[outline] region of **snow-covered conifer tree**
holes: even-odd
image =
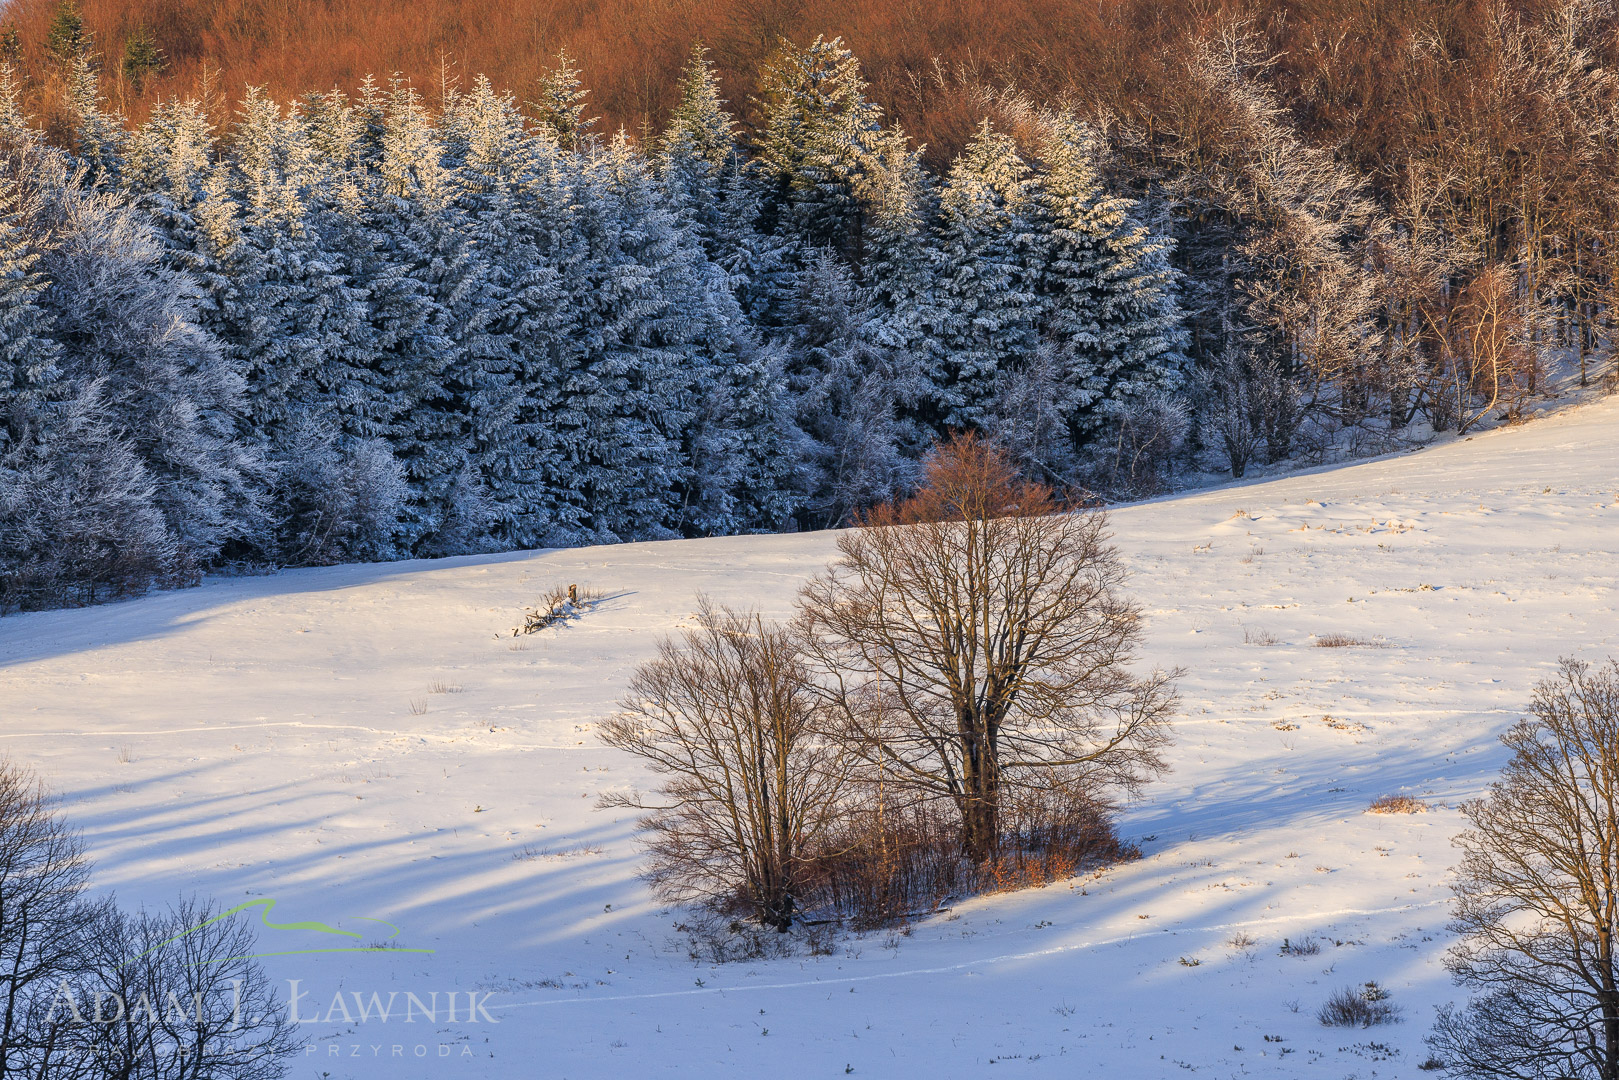
[[[122,117],[104,112],[96,60],[87,46],[75,53],[66,63],[64,95],[72,127],[73,149],[76,161],[86,169],[90,182],[114,185],[118,182],[122,164],[122,151],[127,138],[127,130]]]
[[[785,42],[762,70],[759,96],[764,118],[757,151],[764,182],[763,216],[769,230],[795,238],[811,250],[831,246],[853,267],[862,268],[868,255],[867,227],[873,203],[894,193],[891,172],[913,158],[905,152],[903,133],[883,130],[881,108],[869,100],[858,61],[839,39],[818,38],[804,49]]]
[[[41,302],[52,318],[52,333],[61,348],[60,371],[81,401],[93,396],[110,429],[133,450],[151,484],[151,505],[160,513],[176,548],[170,574],[188,579],[215,557],[227,540],[246,537],[256,529],[264,463],[257,451],[237,437],[244,380],[229,358],[195,320],[196,285],[188,276],[167,266],[162,246],[146,223],[114,193],[79,190],[64,179],[47,184],[43,211],[56,240],[39,263],[50,283]]]
[[[315,151],[305,120],[295,109],[284,112],[260,92],[250,90],[240,109],[232,160],[203,181],[204,196],[196,211],[202,254],[219,267],[216,306],[206,320],[238,355],[248,380],[247,435],[261,444],[280,470],[272,511],[276,531],[266,547],[273,558],[295,562],[318,557],[303,539],[299,506],[341,500],[341,492],[307,491],[296,478],[329,475],[298,470],[305,446],[322,444],[330,436],[340,452],[389,434],[397,410],[384,383],[376,336],[369,318],[367,283],[356,274],[354,237],[337,227],[333,204],[342,200],[331,161]],[[368,534],[352,557],[387,557],[398,550]]]
[[[693,420],[682,441],[689,468],[682,489],[681,530],[705,534],[767,528],[785,519],[794,507],[800,481],[799,442],[780,368],[780,350],[763,346],[745,308],[750,306],[768,324],[789,297],[793,273],[786,258],[788,243],[757,231],[758,201],[751,166],[742,154],[705,48],[696,45],[682,77],[679,100],[659,144],[656,166],[686,246],[699,242],[703,258],[689,260],[702,292],[702,306],[711,329],[705,333],[703,362],[692,369]]]
[[[802,338],[801,329],[792,325],[806,293],[829,296],[823,248],[833,251],[861,289],[859,340],[870,361],[883,368],[883,385],[908,410],[919,402],[936,376],[929,351],[923,347],[924,317],[933,288],[925,222],[932,196],[919,154],[899,128],[883,128],[880,108],[868,99],[858,62],[839,39],[818,38],[804,49],[784,43],[761,75],[760,102],[763,114],[758,150],[761,228],[788,242],[784,260],[792,276],[775,269],[772,286],[748,306],[751,316],[771,335]],[[919,441],[910,421],[894,423],[881,438],[912,446]],[[884,485],[857,484],[852,490],[876,490]],[[788,360],[789,372],[803,368],[802,360]]]
[[[792,332],[783,343],[788,353],[784,372],[795,405],[797,425],[810,440],[805,452],[811,471],[808,496],[802,514],[805,525],[822,528],[846,522],[851,512],[894,497],[904,490],[913,475],[912,462],[902,453],[906,430],[898,413],[907,396],[906,371],[895,371],[892,354],[871,340],[868,334],[879,321],[871,293],[857,284],[851,271],[829,250],[815,251],[799,282],[790,312]]]
[[[536,120],[551,131],[558,145],[569,151],[581,151],[596,118],[585,118],[587,91],[583,88],[580,70],[564,48],[557,54],[555,67],[542,78],[537,100],[529,103]]]
[[[1044,165],[1038,189],[1046,237],[1038,258],[1044,334],[1058,346],[1066,394],[1062,405],[1076,451],[1095,438],[1132,404],[1180,390],[1186,379],[1185,334],[1177,293],[1178,275],[1168,260],[1172,242],[1140,221],[1137,203],[1109,191],[1102,169],[1105,147],[1096,132],[1069,115],[1050,116],[1040,149]]]
[[[54,413],[49,430],[8,447],[0,456],[0,612],[108,599],[141,592],[155,582],[173,579],[179,549],[154,501],[154,486],[134,449],[117,429],[118,417],[108,411],[97,382],[76,388]]]
[[[934,291],[928,314],[929,340],[937,355],[936,421],[941,431],[985,427],[988,407],[1001,373],[1019,367],[1033,355],[1036,342],[1036,309],[1033,282],[1021,256],[1027,244],[1031,204],[1029,170],[1012,139],[994,130],[986,120],[953,164],[941,194],[935,258]]]
[[[50,320],[38,301],[48,283],[38,271],[40,253],[30,240],[29,227],[38,208],[24,204],[32,197],[21,173],[44,153],[40,148],[8,146],[4,150],[12,159],[0,173],[0,455],[16,444],[40,435],[48,420],[48,405],[58,391],[58,347],[50,335]]]
[[[605,541],[672,536],[678,516],[675,494],[683,479],[680,436],[691,416],[690,385],[703,377],[693,366],[707,367],[700,342],[712,326],[704,301],[700,246],[685,243],[676,218],[662,197],[645,162],[621,133],[589,160],[580,193],[580,225],[589,246],[589,274],[596,288],[585,309],[580,350],[569,373],[577,391],[570,389],[568,406],[581,417],[588,451],[581,463],[579,491],[594,534]]]
[[[484,308],[479,336],[465,351],[476,362],[477,383],[461,388],[466,407],[470,454],[489,496],[490,526],[502,545],[535,546],[546,530],[547,504],[545,480],[536,458],[542,453],[535,435],[544,399],[554,387],[554,368],[566,316],[558,270],[545,248],[545,234],[557,224],[544,220],[552,208],[539,188],[538,159],[561,153],[551,142],[542,151],[528,132],[512,95],[497,93],[486,78],[478,78],[469,92],[450,96],[444,115],[446,155],[454,164],[461,235],[480,261],[481,287],[465,295]]]
[[[455,178],[444,163],[444,146],[415,89],[397,80],[390,90],[384,115],[381,156],[368,188],[368,218],[379,260],[400,274],[389,291],[372,293],[373,323],[379,332],[385,368],[384,389],[395,410],[390,440],[412,490],[412,512],[407,542],[422,554],[450,554],[481,548],[489,519],[486,491],[473,452],[473,429],[484,424],[472,412],[484,406],[495,410],[494,425],[509,422],[510,410],[502,390],[509,366],[487,332],[493,315],[488,265],[461,231]]]
[[[741,233],[752,231],[753,221],[737,221],[729,199],[739,190],[726,183],[730,175],[744,164],[735,136],[735,122],[721,98],[717,78],[703,46],[696,45],[681,76],[678,100],[658,144],[655,164],[659,178],[673,200],[685,224],[697,233],[709,258],[724,266],[736,258],[735,248],[744,243]],[[740,209],[757,213],[756,204],[746,203]]]
[[[38,134],[30,124],[23,105],[23,81],[14,62],[8,58],[0,59],[0,138],[6,145],[21,146],[38,140]]]

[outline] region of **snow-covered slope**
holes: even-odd
[[[1434,1004],[1457,997],[1440,968],[1456,803],[1481,791],[1504,760],[1496,739],[1558,657],[1619,654],[1619,400],[1516,427],[1369,464],[1125,507],[1112,519],[1148,617],[1148,661],[1185,668],[1173,772],[1124,818],[1146,857],[1098,876],[1020,894],[979,899],[897,934],[847,939],[833,956],[712,966],[692,962],[638,879],[630,815],[593,809],[598,793],[648,783],[646,774],[592,737],[635,665],[692,612],[697,591],[785,616],[801,581],[831,557],[832,535],[738,538],[317,570],[221,582],[108,607],[0,619],[0,751],[34,765],[60,793],[98,861],[97,884],[149,904],[196,890],[229,905],[272,896],[277,916],[375,928],[364,916],[398,924],[397,944],[434,952],[291,955],[265,960],[277,978],[298,979],[312,1052],[295,1077],[727,1075],[937,1077],[984,1075],[1414,1076]],[[487,1014],[347,1023],[329,1006],[336,990],[349,994],[477,992]],[[1374,978],[1391,991],[1405,1021],[1366,1031],[1321,1028],[1313,1013],[1331,991]],[[588,583],[613,597],[577,625],[513,641],[509,630],[546,585]],[[1414,794],[1436,808],[1414,817],[1369,815],[1367,804],[1385,794]],[[280,953],[328,943],[264,931],[261,946]],[[1316,648],[1315,635],[1365,638],[1377,647]],[[1316,956],[1278,955],[1283,939],[1321,941]]]

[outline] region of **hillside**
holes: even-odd
[[[1457,997],[1440,968],[1456,803],[1481,792],[1505,758],[1496,739],[1558,657],[1618,654],[1619,400],[1610,399],[1536,422],[1369,463],[1124,507],[1112,519],[1148,620],[1147,660],[1185,668],[1171,772],[1123,820],[1145,857],[1102,874],[1021,894],[982,898],[916,924],[913,934],[846,938],[832,955],[714,966],[692,960],[638,879],[630,818],[592,808],[599,793],[647,783],[647,775],[591,736],[636,664],[691,614],[696,591],[786,615],[798,584],[832,554],[832,533],[672,542],[310,570],[219,582],[98,609],[28,614],[0,620],[0,750],[37,768],[60,793],[98,863],[97,883],[128,901],[160,902],[195,889],[229,905],[271,896],[280,919],[391,920],[402,944],[432,954],[270,957],[275,977],[300,980],[303,1015],[324,1014],[334,992],[484,992],[489,1023],[312,1023],[308,1076],[441,1076],[447,1059],[492,1078],[771,1072],[783,1076],[868,1075],[982,1075],[993,1062],[1043,1075],[1175,1076],[1186,1070],[1288,1078],[1310,1062],[1341,1076],[1414,1076],[1434,1004]],[[1313,1013],[1331,991],[1374,978],[1390,990],[1405,1022],[1367,1032],[1320,1028]],[[514,641],[510,629],[546,585],[579,581],[612,596],[578,624]],[[1434,808],[1414,817],[1365,814],[1375,797],[1414,795]],[[260,935],[266,952],[312,947],[296,930]],[[1315,956],[1278,955],[1283,939],[1321,942]],[[1364,644],[1316,648],[1330,633]]]
[[[761,64],[783,36],[803,44],[817,35],[841,35],[862,60],[876,98],[943,166],[970,135],[984,108],[965,88],[974,83],[1016,87],[1039,99],[1102,103],[1128,113],[1146,108],[1181,126],[1188,118],[1162,106],[1185,95],[1185,48],[1192,39],[1241,18],[1265,36],[1279,84],[1312,130],[1330,144],[1342,141],[1375,172],[1403,148],[1433,138],[1430,111],[1507,128],[1507,142],[1520,144],[1537,130],[1522,111],[1496,115],[1479,89],[1503,70],[1502,12],[1536,22],[1562,6],[1554,0],[1465,0],[1220,0],[1214,3],[1147,0],[965,0],[940,6],[883,0],[720,0],[704,4],[606,0],[76,0],[107,70],[106,90],[116,106],[141,120],[152,102],[175,96],[215,96],[214,119],[227,123],[244,86],[262,86],[278,101],[334,86],[351,90],[368,74],[384,80],[398,72],[432,94],[446,75],[464,84],[479,72],[523,98],[565,49],[582,65],[601,131],[661,126],[676,96],[676,78],[694,42],[707,44],[737,111],[746,113]],[[18,29],[25,66],[38,76],[50,69],[46,43],[61,0],[9,0],[5,18]],[[121,64],[128,42],[145,37],[163,54],[162,68],[139,80],[125,78]],[[55,112],[55,91],[48,88],[36,112]]]

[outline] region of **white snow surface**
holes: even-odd
[[[1121,818],[1142,859],[1042,889],[975,899],[899,933],[850,936],[829,956],[712,965],[694,962],[641,880],[631,813],[596,809],[598,794],[654,782],[632,758],[598,744],[592,731],[661,637],[690,621],[696,592],[786,617],[801,583],[834,554],[833,533],[673,542],[311,570],[232,580],[99,608],[0,619],[0,751],[39,770],[88,841],[99,887],[148,905],[196,891],[227,905],[274,897],[274,920],[319,920],[367,934],[432,953],[289,954],[263,961],[277,980],[298,979],[310,1053],[293,1065],[293,1077],[956,1076],[1416,1076],[1435,1005],[1461,998],[1441,966],[1459,803],[1484,791],[1506,757],[1497,740],[1562,654],[1597,660],[1619,653],[1619,400],[1606,400],[1511,428],[1363,464],[1118,508],[1111,521],[1147,619],[1144,663],[1184,668],[1171,771]],[[588,583],[613,597],[578,623],[513,641],[511,629],[547,585]],[[1314,1014],[1330,992],[1376,979],[1403,1010],[1401,1023],[1365,1030],[1321,1027]],[[389,1020],[344,1023],[332,996],[399,994]],[[456,1020],[403,1020],[405,994],[457,993]],[[266,953],[329,946],[331,937],[261,929]],[[1366,814],[1375,797],[1415,795],[1434,809],[1408,817]],[[1281,955],[1282,942],[1311,936],[1323,945],[1315,956]],[[1376,646],[1315,647],[1315,637],[1336,632]],[[468,991],[487,1009],[467,1023]]]

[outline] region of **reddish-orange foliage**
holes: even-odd
[[[109,97],[136,117],[154,97],[197,94],[203,70],[218,71],[216,86],[233,99],[247,84],[262,85],[281,100],[314,88],[352,87],[367,74],[403,73],[431,94],[445,68],[463,80],[480,72],[522,96],[564,48],[584,67],[593,107],[607,126],[636,130],[660,122],[693,41],[709,44],[733,100],[743,104],[760,61],[781,34],[803,42],[818,33],[842,34],[861,57],[885,100],[924,137],[931,120],[916,103],[934,98],[932,63],[935,57],[987,76],[1036,84],[1068,83],[1088,65],[1084,43],[1101,44],[1113,13],[1134,0],[953,0],[948,4],[860,0],[331,0],[81,0],[80,9],[107,63]],[[139,93],[119,80],[115,62],[126,39],[144,25],[171,63]],[[22,35],[30,68],[44,63],[44,41],[59,0],[12,0],[12,16]]]
[[[1398,143],[1389,130],[1407,123],[1399,99],[1446,88],[1401,86],[1402,60],[1416,35],[1443,43],[1467,83],[1466,65],[1496,8],[1543,9],[1550,0],[919,0],[80,0],[80,9],[106,62],[106,89],[114,104],[138,120],[156,97],[198,95],[208,71],[223,114],[245,85],[262,85],[282,101],[312,89],[351,88],[366,75],[404,74],[432,97],[444,72],[463,81],[480,72],[522,97],[565,47],[584,69],[593,107],[607,130],[622,125],[633,134],[660,124],[693,41],[709,45],[735,108],[744,113],[759,63],[781,35],[802,43],[818,34],[842,35],[864,64],[875,96],[915,138],[930,145],[935,162],[962,143],[984,110],[965,88],[972,83],[1018,86],[1040,100],[1066,96],[1133,110],[1175,91],[1182,81],[1175,53],[1198,30],[1241,13],[1270,38],[1280,58],[1279,77],[1310,126],[1356,140],[1363,155]],[[59,0],[11,0],[9,17],[21,32],[27,65],[36,77],[47,74],[44,41]],[[138,90],[122,81],[117,61],[129,36],[144,26],[170,60],[168,70]],[[47,84],[32,108],[49,117],[56,106]]]

